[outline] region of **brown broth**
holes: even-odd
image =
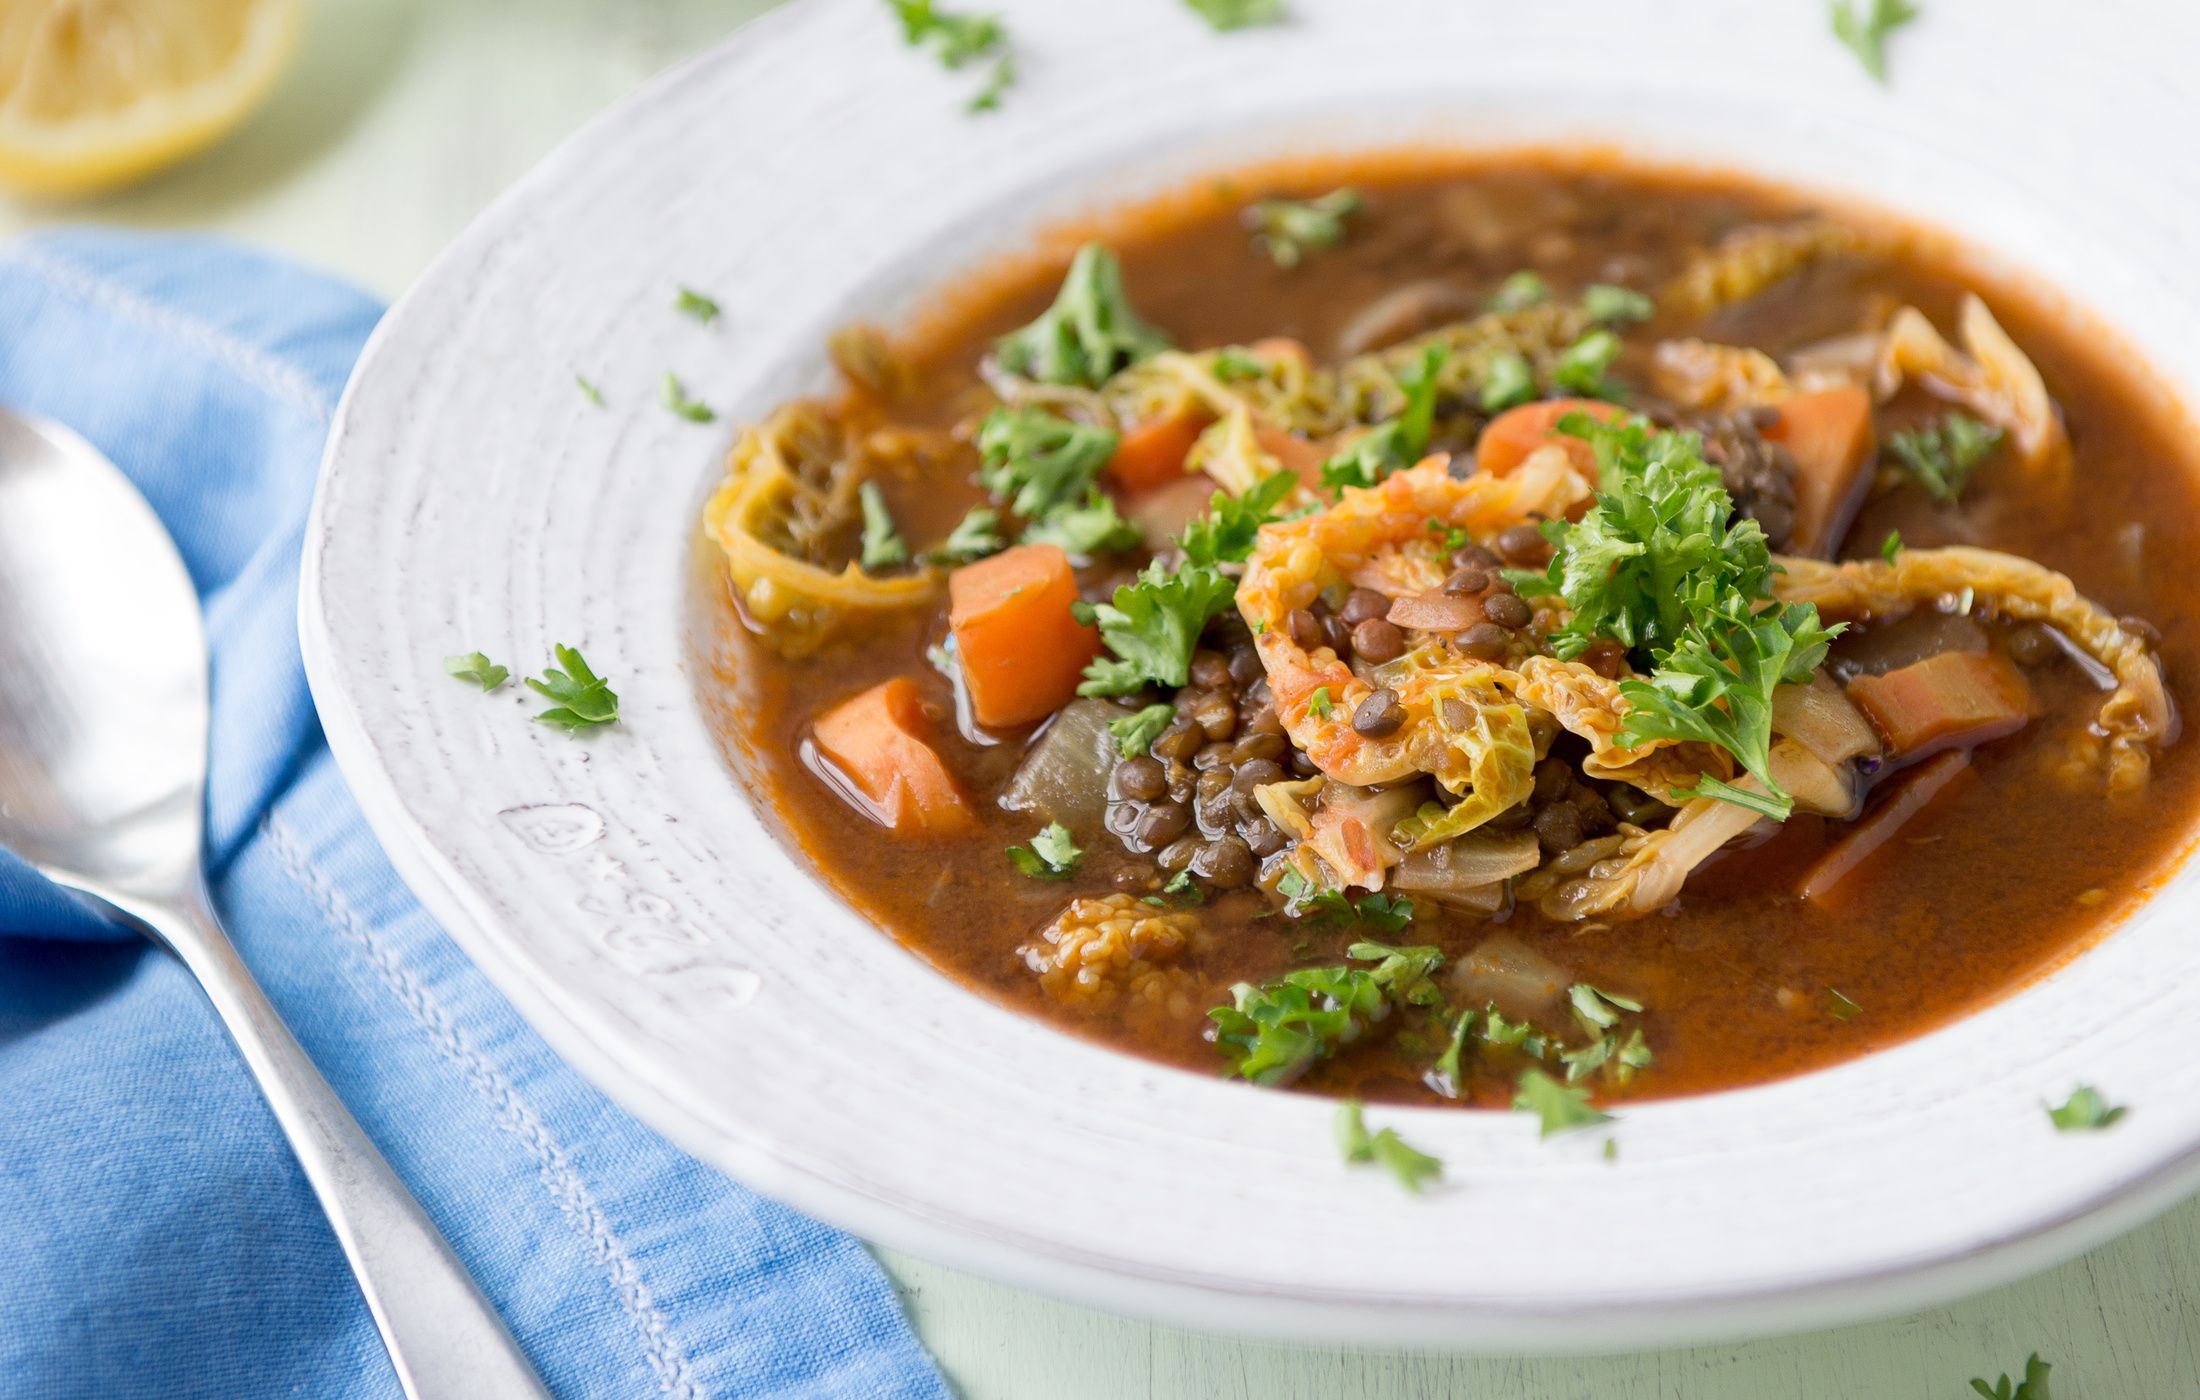
[[[1975,778],[1898,837],[1831,913],[1796,898],[1799,875],[1832,840],[1829,822],[1800,814],[1769,842],[1723,853],[1689,882],[1674,912],[1629,922],[1550,923],[1523,909],[1503,926],[1581,979],[1641,1000],[1656,1064],[1617,1096],[1654,1097],[1723,1089],[1814,1069],[1918,1035],[2001,996],[2084,948],[2169,878],[2189,843],[2200,767],[2184,746],[2160,754],[2143,798],[2072,797],[2051,781],[2045,733],[2080,723],[2100,697],[2073,664],[2033,674],[2047,713],[2026,731],[1975,752]],[[1653,287],[1689,253],[1734,226],[1812,208],[1806,198],[1734,179],[1632,171],[1605,160],[1524,159],[1490,164],[1427,155],[1307,166],[1205,186],[1089,227],[1119,251],[1138,308],[1187,347],[1294,335],[1326,359],[1351,313],[1403,281],[1446,275],[1483,287],[1529,265],[1560,288],[1603,279]],[[1700,325],[1659,321],[1633,335],[1621,372],[1641,382],[1641,349],[1662,335],[1693,334],[1781,351],[1864,324],[1877,309],[1907,300],[1946,326],[1963,291],[1979,289],[2037,364],[2065,413],[2077,460],[2079,509],[2052,525],[2026,507],[2011,476],[1987,469],[1955,509],[1906,490],[1874,498],[1847,537],[1849,555],[1871,555],[1891,528],[1912,546],[1973,542],[2031,557],[2071,575],[2090,598],[2155,624],[2173,697],[2189,713],[2200,668],[2200,590],[2182,561],[2200,556],[2200,506],[2188,426],[2159,388],[2115,343],[2022,289],[1985,278],[1939,238],[1845,211],[1879,250],[1826,263]],[[819,710],[886,677],[909,674],[949,716],[954,694],[923,656],[945,629],[937,612],[908,617],[797,663],[740,639],[730,677],[741,766],[762,780],[789,839],[846,899],[934,966],[981,992],[1111,1046],[1209,1074],[1221,1068],[1200,1014],[1096,1017],[1067,1013],[1042,994],[1015,951],[1075,893],[1106,893],[1110,875],[1141,863],[1097,833],[1076,881],[1057,884],[1017,878],[1001,852],[1031,835],[1032,821],[989,802],[1019,761],[1021,743],[979,744],[942,726],[942,751],[983,814],[974,835],[920,846],[891,839],[796,758]],[[973,368],[994,337],[1030,319],[1053,297],[1061,262],[1031,262],[955,289],[911,339],[937,423],[951,422],[975,386]],[[1231,985],[1341,953],[1344,936],[1255,916],[1267,903],[1241,891],[1199,909],[1204,933],[1187,959],[1214,1005]],[[1252,248],[1236,212],[1251,195],[1316,193],[1348,179],[1370,197],[1350,239],[1294,270],[1278,269]],[[1426,1098],[1406,1057],[1375,1046],[1317,1068],[1302,1087],[1375,1098]],[[981,496],[968,481],[887,484],[911,538],[934,539]],[[1425,909],[1408,938],[1460,955],[1492,932],[1487,922]],[[1911,390],[1880,410],[1881,432],[1929,413],[1931,400]],[[1467,1085],[1472,1102],[1503,1103],[1510,1080],[1483,1069]],[[1863,1010],[1846,1022],[1826,1012],[1835,987]],[[2135,563],[2126,530],[2144,531]]]

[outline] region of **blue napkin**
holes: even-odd
[[[552,1389],[561,1397],[946,1396],[875,1264],[856,1242],[748,1193],[628,1118],[556,1058],[415,903],[375,847],[323,744],[303,677],[294,623],[302,528],[330,411],[380,307],[348,287],[215,242],[81,230],[0,246],[0,402],[68,423],[132,476],[176,535],[205,603],[214,652],[209,854],[216,898],[236,942],[291,1026],[497,1305]],[[171,959],[88,918],[19,863],[0,854],[0,1392],[12,1400],[246,1399],[385,1400],[401,1392],[337,1247],[270,1117],[197,990]]]

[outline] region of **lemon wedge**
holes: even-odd
[[[115,186],[180,160],[231,130],[264,98],[289,58],[302,24],[303,0],[7,0],[0,4],[0,187],[41,196],[81,195]]]

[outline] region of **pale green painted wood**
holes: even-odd
[[[2034,1348],[2056,1363],[2055,1400],[2196,1400],[2200,1395],[2200,1340],[2191,1301],[2200,1297],[2200,1203],[2189,1204],[2122,1240],[2039,1277],[1942,1310],[1824,1333],[1743,1344],[1594,1359],[1483,1359],[1281,1347],[1149,1326],[1011,1289],[900,1255],[885,1256],[923,1338],[969,1400],[1096,1400],[1100,1397],[1219,1400],[1452,1400],[1962,1400],[1970,1376],[2017,1368]],[[0,232],[84,218],[227,233],[338,271],[385,295],[397,294],[474,213],[580,122],[663,67],[768,6],[770,0],[319,0],[301,61],[268,109],[227,145],[141,188],[97,203],[52,211],[0,207]],[[1471,1238],[1457,1242],[1462,1269],[1478,1268]],[[1980,1172],[2024,1171],[2024,1163],[1980,1163]]]

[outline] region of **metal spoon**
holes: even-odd
[[[209,715],[206,647],[196,592],[165,529],[133,486],[91,445],[63,429],[0,410],[0,841],[58,883],[92,898],[169,948],[201,983],[274,1111],[350,1262],[407,1395],[417,1400],[510,1400],[548,1395],[521,1351],[449,1247],[281,1022],[219,926],[205,888],[200,854]]]

